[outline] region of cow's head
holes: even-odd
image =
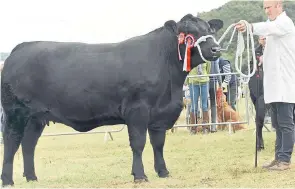
[[[179,59],[185,63],[183,64],[191,64],[187,66],[191,68],[185,71],[190,71],[194,67],[206,61],[214,61],[218,59],[221,55],[220,48],[219,44],[217,43],[213,36],[215,33],[223,27],[223,21],[217,19],[213,19],[207,22],[201,19],[190,14],[188,14],[181,19],[176,25],[176,29],[178,37],[179,49]],[[185,61],[190,61],[189,63]]]

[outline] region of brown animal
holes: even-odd
[[[190,103],[191,105],[191,99],[189,98],[190,99],[186,98],[183,97],[183,103],[185,110]]]
[[[223,88],[218,88],[216,92],[217,108],[217,118],[219,123],[222,122],[239,122],[240,118],[237,112],[234,110],[232,108],[226,101],[226,97],[223,92],[222,89]],[[241,124],[232,124],[234,130],[240,130],[244,129],[244,126]],[[223,130],[227,128],[227,125],[223,124],[225,125],[219,125],[218,128],[219,129]]]

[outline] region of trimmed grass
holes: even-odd
[[[23,170],[23,162],[20,148],[15,157],[14,170],[14,175],[15,187],[24,187],[63,188],[67,187],[83,188],[106,187],[115,188],[119,187],[148,188],[156,188],[211,187],[223,188],[240,187],[248,188],[253,187],[270,187],[274,188],[291,187],[295,187],[295,174],[294,169],[282,172],[273,172],[262,170],[260,167],[265,161],[272,160],[274,153],[275,132],[264,132],[265,146],[266,149],[258,154],[258,168],[254,168],[255,148],[255,139],[253,124],[245,130],[239,131],[235,134],[229,135],[227,131],[218,132],[213,134],[205,135],[190,135],[185,128],[178,128],[176,133],[167,132],[166,144],[164,150],[164,154],[168,170],[170,171],[170,177],[163,179],[157,177],[153,167],[153,154],[151,145],[148,138],[143,155],[143,161],[146,175],[148,176],[150,183],[134,184],[132,175],[131,177],[132,154],[129,144],[127,129],[126,128],[121,132],[117,133],[113,133],[114,141],[109,141],[104,144],[104,134],[97,134],[66,136],[41,137],[38,144],[35,157],[36,167],[36,171],[39,181],[27,183],[22,176]],[[52,124],[45,129],[44,133],[50,133],[71,132],[74,130],[59,124]],[[1,146],[1,162],[3,157],[3,146]],[[96,130],[104,130],[106,127],[95,129]],[[120,128],[119,125],[110,129]],[[184,121],[183,117],[179,121]]]
[[[206,135],[190,135],[186,129],[178,129],[176,133],[168,133],[165,148],[165,158],[171,177],[163,179],[158,178],[153,168],[153,154],[151,146],[148,139],[143,156],[143,160],[146,174],[149,178],[150,182],[141,184],[133,184],[133,178],[130,174],[131,170],[132,154],[129,145],[127,130],[125,128],[122,132],[113,134],[114,141],[103,142],[104,134],[79,135],[71,136],[41,137],[36,151],[36,171],[40,182],[33,182],[27,183],[22,176],[23,168],[21,149],[18,151],[15,157],[14,172],[15,187],[44,187],[48,188],[63,187],[79,187],[83,188],[106,187],[148,187],[152,188],[159,187],[231,187],[295,187],[295,174],[294,170],[290,170],[283,172],[271,172],[263,170],[259,167],[266,161],[272,159],[273,155],[275,132],[264,132],[265,144],[266,150],[260,153],[258,157],[258,168],[254,168],[255,140],[255,136],[252,129],[248,130],[240,131],[230,136],[227,131]],[[44,132],[72,131],[72,129],[56,124],[46,128]]]

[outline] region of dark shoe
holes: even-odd
[[[208,124],[209,122],[209,112],[207,111],[203,111],[203,119],[202,123],[204,124]],[[202,126],[203,132],[203,134],[208,134],[210,131],[210,126]]]
[[[213,133],[217,132],[217,125],[211,125],[210,130],[211,133]]]
[[[190,114],[190,124],[197,124],[197,117],[192,111]],[[196,134],[197,132],[197,126],[192,126],[194,127],[190,127],[190,134]]]
[[[278,160],[274,160],[272,161],[267,163],[262,166],[262,168],[265,168],[266,169],[275,165],[278,163]]]
[[[197,122],[197,116],[192,112],[190,112],[190,124],[196,124]]]
[[[207,111],[203,111],[203,123],[209,123],[209,112]]]
[[[268,168],[270,170],[278,171],[282,171],[287,170],[291,168],[291,163],[280,161],[278,162],[274,165]]]

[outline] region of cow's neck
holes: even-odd
[[[167,56],[166,58],[170,61],[167,61],[168,66],[166,64],[166,70],[168,68],[169,77],[170,81],[171,89],[171,97],[172,101],[177,100],[175,99],[180,100],[182,96],[182,90],[184,82],[188,73],[183,71],[182,66],[183,68],[183,62],[178,59],[178,49],[177,47],[178,43],[176,35],[172,33],[166,34],[168,33],[163,31],[162,34],[167,36],[165,37],[167,41],[169,41],[172,43],[167,43],[167,47],[163,47],[166,49],[170,49],[167,52]],[[170,39],[168,40],[167,39],[168,35]]]
[[[180,99],[180,98],[182,95],[182,90],[185,79],[187,74],[179,69],[177,66],[170,64],[169,72],[170,76],[171,88],[171,99],[174,100],[176,99],[174,98]]]

